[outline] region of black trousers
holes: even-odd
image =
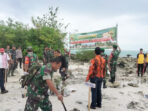
[[[95,78],[91,78],[90,81],[91,83],[95,83],[96,84],[96,88],[91,88],[92,96],[92,100],[91,107],[101,106],[102,100],[102,96],[101,89],[103,78],[93,77]]]
[[[143,72],[144,64],[138,64],[138,76],[139,76],[141,72],[141,76],[143,76]]]
[[[145,74],[148,64],[147,62],[144,70],[144,72]]]
[[[60,68],[59,72],[61,75],[62,81],[65,81],[66,78],[65,78],[67,75],[67,70],[69,69],[65,68],[65,71],[62,71],[62,68]]]
[[[22,68],[22,58],[18,58],[18,63],[19,61],[20,68]]]
[[[5,73],[5,69],[4,68],[0,68],[0,85],[1,91],[4,91],[5,89],[4,85]]]

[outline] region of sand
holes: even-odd
[[[136,74],[136,68],[133,68],[133,73],[125,76],[125,72],[126,72],[125,68],[118,68],[117,73],[117,81],[120,85],[119,87],[115,88],[111,88],[109,87],[105,89],[102,88],[102,109],[98,108],[95,110],[90,110],[93,111],[148,111],[148,98],[145,97],[145,95],[148,95],[148,86],[147,77],[148,73],[145,74],[143,78],[139,77],[139,79]],[[88,97],[88,88],[85,84],[85,78],[87,74],[89,65],[88,63],[79,63],[71,62],[70,65],[69,69],[71,70],[73,76],[72,78],[68,80],[68,83],[67,88],[70,93],[70,95],[66,97],[64,97],[64,102],[68,111],[75,111],[72,109],[76,108],[80,110],[81,111],[87,111]],[[19,83],[19,79],[23,72],[21,69],[17,69],[15,73],[16,76],[8,78],[8,82],[6,85],[6,89],[10,92],[6,94],[0,94],[0,111],[23,111],[25,106],[26,98],[22,98],[22,89]],[[59,102],[56,96],[50,96],[49,98],[52,103],[53,107],[53,111],[64,111],[63,107],[60,101]],[[137,85],[137,87],[132,87],[127,84],[132,83]]]

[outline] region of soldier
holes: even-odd
[[[46,65],[49,61],[49,48],[47,46],[44,48],[43,57],[43,64]]]
[[[53,53],[51,48],[49,48],[46,46],[43,53],[43,64],[45,65],[50,62],[51,62],[51,61],[53,58]]]
[[[103,88],[107,88],[106,83],[107,70],[107,63],[108,59],[107,54],[103,53],[106,51],[102,48],[101,49],[101,55],[105,60],[106,61],[105,66],[105,71],[103,81]]]
[[[113,50],[110,55],[108,62],[109,72],[110,70],[110,74],[111,78],[110,81],[112,83],[116,82],[115,81],[116,74],[115,76],[116,71],[116,67],[118,58],[121,51],[120,47],[117,45],[113,45]],[[118,49],[117,50],[117,48],[118,48]]]
[[[16,52],[16,47],[14,46],[12,46],[12,50],[10,52],[11,58],[10,56],[11,60],[10,69],[8,73],[9,76],[10,74],[11,72],[11,76],[14,76],[14,72],[17,67],[17,63]]]
[[[26,102],[25,110],[23,111],[37,111],[39,107],[40,107],[42,111],[52,111],[52,105],[48,98],[49,97],[48,93],[48,89],[52,90],[56,95],[60,101],[63,101],[63,98],[61,94],[59,94],[53,83],[51,79],[51,76],[54,74],[52,73],[56,71],[60,68],[61,64],[61,60],[58,58],[54,58],[52,62],[47,64],[46,66],[42,66],[40,70],[34,77],[30,83],[30,85],[28,85],[28,90],[27,92],[28,98]]]
[[[67,69],[68,67],[70,56],[70,52],[68,52],[65,48],[64,50],[64,55],[66,59]]]
[[[33,51],[31,46],[29,46],[27,50],[27,56],[25,56],[24,67],[24,71],[27,72],[28,72],[29,68],[32,67],[32,66],[37,64],[38,62],[38,57],[37,56]]]
[[[10,50],[11,52],[10,47],[8,44],[5,51],[9,56],[10,58]]]

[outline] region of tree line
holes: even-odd
[[[32,17],[32,22],[33,26],[31,27],[28,26],[28,25],[21,23],[23,22],[14,21],[13,19],[9,18],[5,21],[3,20],[0,21],[0,47],[6,48],[5,47],[8,45],[13,46],[13,45],[17,47],[21,46],[23,50],[23,53],[25,53],[28,46],[32,46],[34,51],[39,57],[40,58],[42,58],[43,50],[45,46],[51,47],[51,48],[56,50],[57,49],[63,50],[64,48],[64,39],[67,33],[62,30],[66,30],[66,29],[68,25],[64,25],[61,21],[60,23],[59,20],[57,16],[58,8],[51,8],[53,7],[49,8],[48,13],[43,15],[42,17]]]

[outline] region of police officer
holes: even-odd
[[[112,83],[116,82],[115,81],[116,73],[115,75],[116,71],[116,67],[118,58],[121,51],[120,47],[117,45],[113,45],[113,50],[110,55],[108,62],[108,65],[110,73],[110,78],[111,76],[110,81]]]
[[[51,76],[54,74],[52,73],[56,71],[60,68],[61,64],[61,60],[59,58],[55,58],[55,60],[54,58],[50,64],[49,62],[46,66],[42,66],[40,70],[35,76],[28,87],[28,91],[27,92],[28,98],[26,102],[25,110],[23,111],[37,111],[39,107],[40,107],[42,111],[52,111],[52,105],[48,98],[49,98],[48,91],[48,89],[52,90],[56,95],[60,101],[63,101],[63,98],[61,94],[59,94],[53,83],[51,79]]]

